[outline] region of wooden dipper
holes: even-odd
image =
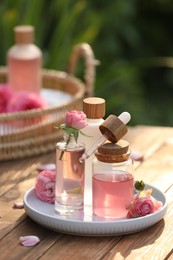
[[[117,143],[127,132],[127,128],[125,123],[120,119],[121,117],[120,118],[121,114],[119,117],[117,117],[114,115],[110,115],[100,126],[99,128],[102,134],[102,135],[106,136],[107,139],[113,143]]]
[[[85,152],[80,159],[80,162],[82,162],[88,158],[96,151],[98,146],[105,142],[107,139],[113,143],[117,143],[121,138],[123,136],[127,133],[127,129],[126,124],[130,121],[131,117],[129,113],[127,112],[123,112],[117,117],[113,115],[111,115],[101,124],[99,128],[102,134],[98,139],[96,144],[95,142],[86,152],[85,150]]]

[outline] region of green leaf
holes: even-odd
[[[66,126],[65,124],[61,124],[60,126],[54,126],[54,128],[59,129],[65,130]]]
[[[64,128],[64,129],[66,133],[66,134],[71,135],[69,134],[74,134],[75,129],[71,127],[67,126]]]
[[[79,132],[78,130],[75,130],[73,134],[74,134],[75,141],[77,142],[78,138]]]
[[[140,181],[136,181],[135,184],[135,188],[136,190],[140,190],[140,191],[145,189],[145,184],[142,180]]]

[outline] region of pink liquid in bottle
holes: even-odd
[[[113,173],[108,173],[102,174],[98,173],[94,174],[93,179],[93,214],[94,214],[101,217],[110,218],[125,218],[127,214],[127,210],[126,208],[132,200],[133,199],[134,189],[134,181],[133,177],[130,173],[124,172],[115,172]]]
[[[8,60],[9,68],[9,82],[12,87],[13,91],[14,92],[23,91],[27,91],[34,92],[39,94],[40,93],[41,85],[41,68],[40,70],[41,64],[41,59],[42,58],[38,57],[31,59],[16,59],[12,57],[9,57],[9,62]]]
[[[72,213],[76,210],[84,208],[83,207],[84,182],[84,174],[85,164],[81,163],[80,162],[79,160],[86,149],[83,146],[68,150],[68,149],[64,151],[62,159],[60,161],[60,155],[62,151],[61,148],[61,143],[57,143],[56,156],[56,162],[57,160],[56,169],[57,173],[56,175],[56,179],[55,202],[55,211],[62,215],[67,215]]]

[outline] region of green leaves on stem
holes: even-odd
[[[65,148],[63,151],[62,150],[59,158],[59,160],[62,160],[64,153],[67,148],[70,141],[70,137],[73,135],[76,142],[76,144],[79,136],[79,132],[80,133],[83,135],[88,136],[85,134],[79,129],[74,128],[69,126],[65,124],[61,124],[60,126],[56,127],[55,128],[59,129],[64,130],[64,131],[66,135],[66,140],[65,138],[66,143]]]

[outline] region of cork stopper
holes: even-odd
[[[18,26],[14,27],[15,39],[16,44],[28,44],[33,43],[34,33],[34,27],[29,25],[20,25],[22,26]]]
[[[120,140],[119,142],[115,144],[108,141],[100,146],[99,146],[97,151],[96,151],[95,155],[99,161],[111,163],[116,162],[122,162],[128,160],[130,155],[129,147],[129,143],[128,142],[124,140]]]
[[[83,112],[86,114],[87,118],[92,119],[97,119],[101,118],[105,116],[105,100],[101,98],[95,97],[88,97],[90,98],[85,98],[83,101]]]
[[[100,126],[99,128],[102,134],[107,137],[107,139],[113,143],[117,143],[127,132],[127,128],[125,124],[117,117],[114,115],[110,115]]]

